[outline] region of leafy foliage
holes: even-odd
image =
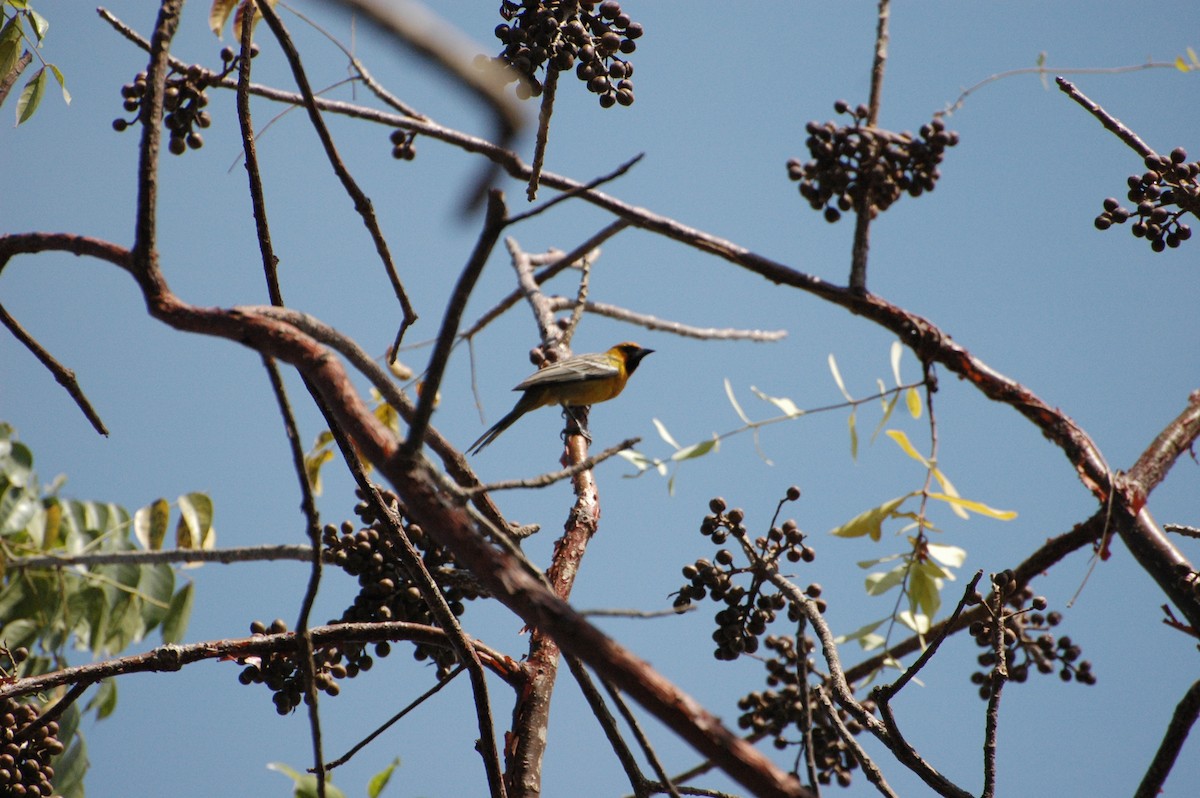
[[[168,563],[138,563],[114,561],[110,555],[160,548],[169,521],[170,505],[162,498],[131,515],[124,507],[111,503],[65,499],[57,495],[64,481],[61,477],[44,489],[34,471],[32,450],[16,440],[12,426],[0,422],[0,554],[4,570],[0,586],[0,645],[9,653],[11,676],[28,677],[68,666],[68,647],[85,650],[95,656],[111,656],[122,652],[157,628],[166,643],[182,640],[192,605],[193,587],[190,582],[177,590],[175,569]],[[210,498],[194,492],[178,498],[181,513],[176,529],[177,545],[211,548],[215,541]],[[69,784],[78,780],[87,766],[82,739],[76,739],[55,759],[55,790],[68,796],[72,791]],[[116,707],[116,684],[106,681],[89,706],[102,719]],[[67,741],[76,734],[77,719],[69,723],[64,715],[58,736]],[[69,565],[47,564],[45,556],[78,558]]]

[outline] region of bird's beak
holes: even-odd
[[[655,350],[644,348],[640,348],[628,355],[626,365],[627,373],[632,373],[644,357],[654,352]]]

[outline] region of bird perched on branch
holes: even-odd
[[[630,342],[623,342],[604,352],[579,355],[545,366],[513,388],[524,393],[512,410],[486,432],[467,449],[468,454],[478,453],[527,412],[544,406],[561,405],[567,408],[585,406],[609,400],[619,395],[643,358],[654,351]]]

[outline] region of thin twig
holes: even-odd
[[[539,177],[543,167],[549,134],[550,121],[553,111],[559,72],[553,63],[547,63],[546,72],[540,104],[534,154],[531,164],[531,172],[527,186],[527,201],[533,202],[537,195]]]
[[[680,793],[670,779],[657,754],[637,719],[615,686],[606,680],[602,680],[605,690],[616,705],[622,717],[630,728],[644,755],[659,779],[659,784],[664,787],[666,792],[674,798],[680,798]]]
[[[440,327],[436,345],[430,359],[417,406],[409,425],[409,433],[401,449],[401,457],[414,457],[421,447],[436,400],[442,377],[455,340],[459,324],[471,293],[504,228],[507,211],[502,191],[493,188],[489,193],[486,217],[475,246],[455,285]]]
[[[183,0],[164,0],[160,7],[154,31],[149,42],[149,56],[145,93],[141,99],[139,117],[142,126],[137,177],[137,192],[134,242],[131,249],[131,263],[135,274],[145,291],[158,276],[156,237],[157,233],[156,217],[158,189],[158,169],[164,108],[163,104],[170,44],[178,26]]]
[[[339,0],[343,4],[359,9],[400,42],[425,57],[425,61],[445,71],[460,85],[465,87],[491,110],[495,128],[495,139],[507,147],[526,123],[518,101],[506,90],[507,80],[501,66],[489,62],[477,67],[473,57],[482,50],[467,40],[454,28],[414,0],[398,5],[387,0]],[[467,210],[477,207],[493,184],[499,167],[494,164],[480,174],[466,204]]]
[[[1056,77],[1056,82],[1061,90],[1096,118],[1107,129],[1113,133],[1143,158],[1157,156],[1157,153],[1130,129],[1076,88],[1074,84],[1061,77]]]
[[[631,448],[640,442],[641,438],[630,438],[595,455],[588,457],[581,461],[561,470],[547,473],[531,478],[502,481],[480,485],[463,491],[467,496],[480,492],[490,492],[504,490],[541,488],[565,479],[571,478],[620,453]]]
[[[74,371],[62,365],[26,331],[20,323],[0,304],[0,321],[51,373],[59,384],[64,388],[98,433],[107,437],[109,432],[79,385]]]
[[[328,763],[326,770],[331,770],[346,763],[359,751],[410,712],[415,709],[449,684],[466,669],[465,664],[460,664],[443,677],[439,678],[438,682],[350,748],[347,752]]]
[[[505,798],[506,791],[495,739],[486,679],[481,658],[447,603],[446,599],[426,567],[421,555],[412,544],[394,507],[386,502],[378,488],[367,479],[358,454],[340,428],[330,427],[336,441],[364,499],[371,504],[375,517],[383,527],[393,552],[406,573],[415,585],[434,619],[446,633],[459,660],[467,666],[473,693],[479,732],[477,749],[483,760],[491,798]]]
[[[825,710],[826,716],[838,732],[839,737],[845,744],[857,761],[867,779],[876,787],[877,791],[888,798],[899,798],[890,786],[874,761],[861,746],[856,737],[848,728],[841,718],[831,699],[824,689],[818,688],[813,691]]]
[[[19,730],[12,736],[12,743],[19,745],[23,742],[30,739],[35,731],[41,728],[50,722],[58,719],[62,713],[80,698],[92,684],[90,683],[77,683],[72,686],[54,705],[43,712],[32,722]]]
[[[296,47],[278,15],[268,3],[260,3],[259,10],[282,48],[302,96],[312,124],[333,169],[353,203],[371,237],[402,310],[403,315],[397,340],[402,339],[403,332],[416,321],[417,315],[399,277],[388,245],[380,227],[371,201],[347,169],[338,152],[320,111]]]
[[[983,570],[978,570],[965,588],[963,594],[951,615],[941,625],[937,634],[914,662],[891,684],[876,690],[885,700],[889,700],[901,691],[932,658],[949,633],[955,626],[964,609],[972,598],[983,574]]]
[[[535,284],[541,285],[556,275],[589,255],[607,240],[629,226],[629,221],[617,219],[567,253],[563,255],[534,275]],[[516,289],[492,308],[483,314],[478,321],[460,334],[461,338],[470,340],[489,323],[520,301],[524,294],[520,289]],[[518,217],[513,217],[508,221],[511,225]]]
[[[636,798],[649,798],[649,793],[646,788],[647,780],[642,773],[632,752],[621,735],[616,720],[609,710],[600,692],[584,666],[577,658],[568,656],[565,660],[593,714],[599,723],[630,783]]]
[[[851,270],[849,277],[849,288],[854,291],[865,292],[867,288],[867,271],[869,251],[870,226],[876,212],[871,199],[871,192],[863,190],[854,202],[855,226],[853,237]],[[877,24],[872,65],[867,124],[873,128],[877,125],[882,97],[882,86],[888,52],[890,9],[890,0],[878,0],[877,11]]]
[[[1154,798],[1163,793],[1162,789],[1192,728],[1200,715],[1200,680],[1191,685],[1178,704],[1169,723],[1163,739],[1133,798]]]
[[[1143,64],[1115,67],[1053,68],[1042,65],[1012,69],[993,74],[962,91],[955,101],[947,105],[937,116],[948,116],[961,109],[968,97],[988,84],[1011,77],[1029,74],[1038,74],[1042,79],[1043,85],[1047,85],[1045,79],[1047,75],[1088,74],[1119,74],[1149,69],[1176,68],[1176,64],[1169,62],[1155,62],[1149,61]]]
[[[680,322],[661,319],[652,315],[601,302],[585,301],[582,307],[586,312],[636,325],[649,330],[668,332],[677,336],[705,340],[745,340],[757,342],[773,342],[787,337],[787,330],[761,330],[730,328],[697,327]],[[557,311],[577,307],[577,300],[558,296],[549,296],[550,309]]]
[[[583,193],[612,181],[622,176],[643,159],[645,153],[640,153],[610,172],[595,178],[576,188],[564,191],[543,204],[510,218],[510,225],[518,223],[543,213],[560,203],[579,196]]]
[[[1006,628],[1004,611],[1005,601],[1009,594],[996,589],[985,604],[989,609],[991,617],[992,654],[995,660],[990,674],[988,703],[985,718],[985,736],[983,748],[983,789],[980,798],[994,798],[996,787],[996,769],[997,735],[999,716],[999,706],[1003,688],[1009,677],[1007,665],[1007,647],[1005,641]]]

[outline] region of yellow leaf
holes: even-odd
[[[860,514],[846,523],[832,530],[830,534],[841,537],[852,538],[867,535],[876,541],[881,540],[881,526],[883,521],[895,515],[895,510],[912,494],[906,494]]]
[[[1000,520],[1010,520],[1018,516],[1016,511],[998,510],[982,503],[965,499],[959,497],[941,493],[929,493],[928,497],[940,500],[973,512]]]
[[[223,29],[228,18],[237,4],[238,0],[213,0],[209,14],[209,22],[210,28],[217,37],[221,39]]]
[[[891,429],[885,433],[896,442],[906,454],[926,467],[930,468],[930,463],[917,451],[903,431]]]
[[[858,446],[858,436],[856,422],[856,410],[852,410],[848,418],[849,427],[852,459],[856,459]]]
[[[920,394],[916,388],[909,388],[906,392],[906,398],[907,408],[913,419],[920,419],[922,412],[922,404]]]
[[[1177,69],[1182,72],[1186,73],[1190,71],[1190,66],[1184,60],[1181,56],[1177,56],[1174,63]]]

